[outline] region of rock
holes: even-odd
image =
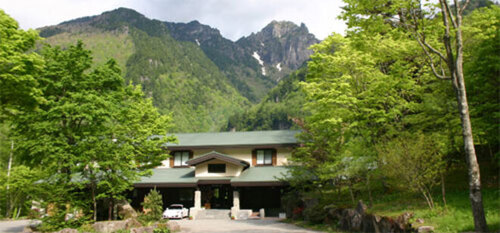
[[[354,213],[354,214],[351,219],[351,227],[350,227],[352,231],[356,231],[357,232],[361,231],[362,223],[362,215],[358,213]]]
[[[359,200],[358,204],[355,210],[357,210],[355,211],[362,215],[366,212],[367,208],[367,206],[361,201],[363,200]]]
[[[418,220],[417,218],[415,222],[418,223],[423,224],[424,223],[424,219],[420,218],[418,218]]]
[[[117,204],[118,215],[123,219],[137,218],[137,213],[129,203],[125,200]]]
[[[370,214],[366,214],[362,216],[362,222],[361,231],[364,232],[377,232],[376,227],[375,227],[377,222],[375,216]]]
[[[75,229],[68,228],[64,228],[66,229],[63,229],[57,232],[58,233],[78,233],[79,231]]]
[[[150,226],[148,227],[144,227],[132,228],[130,229],[130,233],[152,233],[154,232],[154,228]]]
[[[24,228],[22,232],[23,233],[32,233],[33,231],[33,229],[31,227],[28,226],[24,227]]]
[[[417,232],[420,233],[434,232],[434,227],[432,226],[420,226],[419,228],[418,226]]]
[[[399,216],[398,216],[394,223],[395,223],[395,227],[399,228],[399,230],[404,231],[411,229],[411,225],[409,222],[409,220],[413,217],[413,213],[407,212],[406,212]]]
[[[386,217],[382,217],[379,222],[378,227],[381,233],[382,232],[394,232],[394,222],[392,218]]]
[[[142,226],[137,220],[133,219],[127,219],[129,220],[115,221],[105,221],[97,222],[93,224],[93,227],[96,232],[109,233],[114,232],[119,230],[123,230],[140,227]]]
[[[180,231],[180,225],[176,222],[172,221],[168,221],[170,222],[167,222],[167,226],[170,230],[171,231]]]

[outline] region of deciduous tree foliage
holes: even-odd
[[[470,0],[461,1],[454,0],[452,4],[445,0],[439,0],[437,4],[425,0],[371,1],[347,0],[343,17],[347,22],[353,33],[364,32],[379,35],[391,34],[394,29],[399,30],[406,36],[410,37],[420,45],[420,51],[424,52],[427,58],[425,62],[431,69],[434,76],[443,80],[449,80],[454,92],[461,123],[464,150],[468,168],[470,199],[474,218],[475,230],[479,232],[488,232],[484,212],[481,191],[480,173],[474,144],[469,107],[466,91],[464,71],[464,51],[463,22],[464,12]]]
[[[112,60],[94,69],[90,69],[92,62],[90,51],[83,49],[83,44],[80,42],[64,50],[57,47],[46,46],[41,53],[46,63],[39,82],[42,88],[42,95],[47,101],[39,105],[38,109],[26,113],[16,119],[14,128],[19,139],[18,152],[29,165],[42,167],[46,175],[42,185],[46,187],[44,201],[57,204],[59,209],[66,211],[67,207],[87,210],[92,202],[95,221],[97,200],[106,198],[110,203],[110,209],[114,200],[123,198],[123,193],[142,175],[146,175],[149,168],[159,165],[166,155],[161,145],[173,138],[166,137],[151,138],[152,135],[165,135],[167,129],[171,126],[170,117],[160,115],[153,106],[150,99],[145,99],[139,87],[125,86],[116,63]]]
[[[0,10],[0,121],[9,115],[16,114],[23,110],[35,107],[37,102],[41,101],[40,96],[40,92],[38,85],[37,77],[43,67],[43,60],[38,54],[31,52],[35,44],[39,37],[36,31],[32,30],[25,31],[20,29],[17,22],[9,16],[2,10]]]

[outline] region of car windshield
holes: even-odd
[[[169,209],[182,209],[182,206],[176,206],[178,205],[174,206],[170,206]]]

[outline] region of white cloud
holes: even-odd
[[[253,32],[257,32],[273,20],[287,20],[299,24],[303,22],[318,39],[323,39],[333,32],[343,33],[346,27],[344,23],[336,18],[341,12],[340,7],[343,3],[339,0],[204,0],[88,0],[83,1],[77,0],[0,0],[0,7],[18,21],[23,29],[52,25],[75,18],[94,15],[120,7],[125,7],[134,9],[150,18],[172,22],[187,22],[195,20],[219,29],[224,36],[232,40],[236,40]]]

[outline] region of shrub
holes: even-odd
[[[313,206],[308,208],[305,208],[303,212],[304,218],[307,222],[308,221],[312,223],[321,223],[325,220],[327,213],[327,211],[325,210],[323,205],[317,204]]]

